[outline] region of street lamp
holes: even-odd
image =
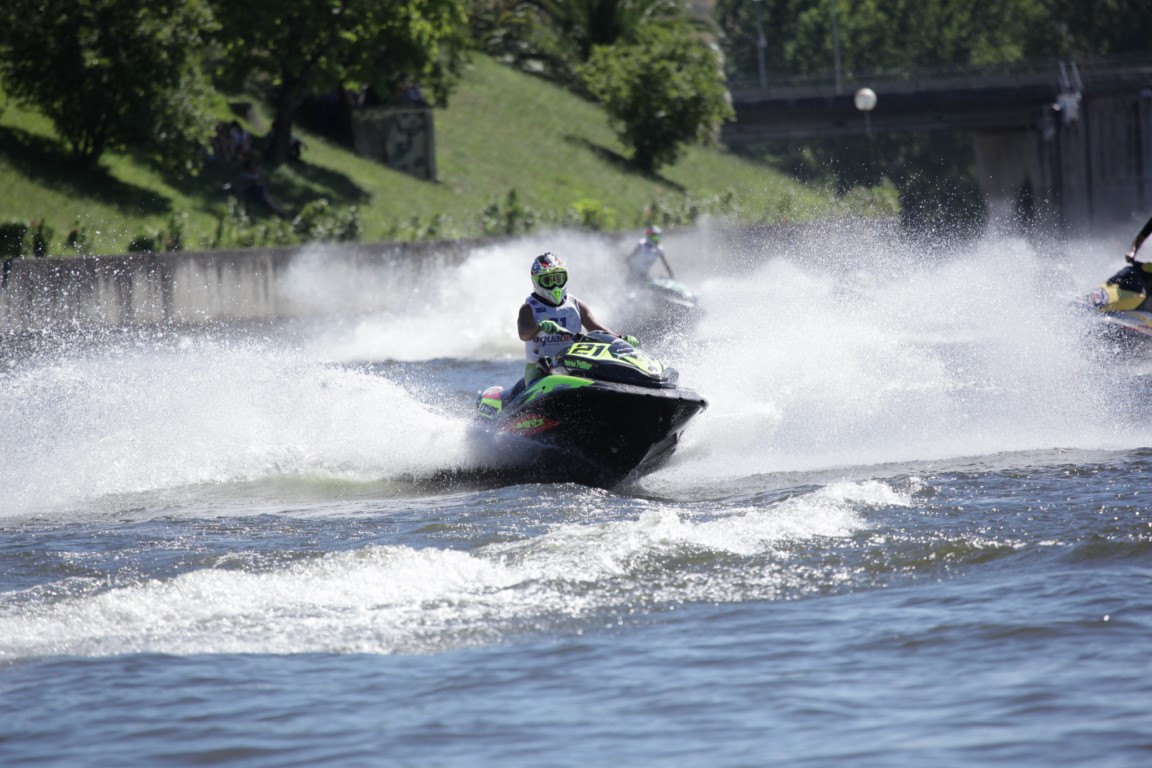
[[[865,114],[867,129],[869,137],[871,134],[868,119],[871,110],[875,108],[878,100],[876,93],[870,88],[864,87],[857,90],[854,97],[855,107]]]
[[[763,31],[762,16],[763,0],[752,0],[756,10],[757,46],[760,87],[763,91],[767,89],[767,83],[765,53],[767,42]]]
[[[870,88],[864,87],[857,90],[854,96],[854,103],[856,108],[860,111],[864,113],[865,119],[866,134],[868,139],[870,164],[870,173],[873,179],[875,179],[875,168],[874,149],[870,121],[870,113],[876,106],[878,99],[876,93]]]
[[[841,92],[842,82],[841,48],[840,42],[837,7],[836,9],[837,0],[829,0],[832,29],[834,56],[835,88],[835,92],[838,96]]]

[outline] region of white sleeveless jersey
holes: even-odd
[[[661,248],[650,243],[646,239],[642,239],[630,255],[628,264],[632,275],[641,278],[647,278],[650,270],[661,257]]]
[[[533,294],[528,296],[526,303],[531,307],[536,323],[546,319],[554,321],[560,326],[575,333],[581,331],[582,323],[580,313],[574,296],[569,293],[559,306],[550,306]],[[525,343],[526,358],[529,363],[534,363],[544,357],[553,357],[568,348],[572,342],[572,336],[563,333],[555,334],[539,334]]]

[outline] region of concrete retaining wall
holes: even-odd
[[[3,264],[0,273],[0,335],[84,328],[264,321],[342,310],[366,311],[387,306],[391,296],[402,295],[405,284],[420,284],[425,273],[458,263],[477,245],[476,241],[448,241],[428,243],[349,244],[231,251],[190,252],[64,259],[18,258]],[[356,307],[331,307],[293,286],[307,279],[308,271],[327,268],[335,263],[345,270],[359,270],[401,291],[368,291]]]
[[[12,347],[13,337],[75,331],[86,333],[111,328],[138,328],[216,324],[257,324],[293,318],[406,310],[429,301],[427,292],[444,269],[457,266],[479,249],[499,244],[505,237],[468,240],[337,245],[57,259],[20,258],[0,263],[0,336]],[[678,229],[666,240],[679,273],[714,273],[783,254],[795,258],[845,251],[853,254],[865,239],[891,240],[897,230],[896,220],[840,220],[732,228]],[[607,248],[631,247],[635,240],[617,235],[584,233],[586,237],[602,237]]]

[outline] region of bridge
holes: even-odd
[[[1100,231],[1152,215],[1152,63],[1084,65],[1055,62],[1046,70],[1005,74],[855,79],[843,84],[821,83],[770,85],[732,90],[736,120],[723,128],[722,140],[730,146],[820,137],[951,130],[972,132],[976,173],[992,215],[1009,212],[1024,197],[1033,202],[1033,215],[1072,234]],[[865,112],[856,107],[855,94],[864,87],[876,93],[875,107]]]

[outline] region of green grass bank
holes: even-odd
[[[477,55],[446,108],[435,109],[438,182],[421,181],[365,159],[318,136],[296,131],[306,144],[303,161],[269,169],[272,194],[292,212],[321,198],[336,207],[357,207],[363,227],[361,242],[430,238],[445,239],[482,236],[484,209],[506,204],[510,191],[539,226],[574,224],[614,231],[640,227],[653,206],[674,221],[687,221],[703,209],[745,225],[874,212],[876,197],[869,192],[838,199],[829,191],[805,186],[769,167],[719,148],[691,147],[681,162],[648,176],[630,168],[605,114],[595,105],[546,82]],[[0,95],[0,222],[45,222],[53,232],[50,256],[70,256],[79,251],[64,247],[69,232],[77,229],[87,237],[87,253],[124,254],[135,237],[165,232],[179,222],[183,247],[190,250],[272,244],[258,222],[243,230],[229,214],[229,197],[223,186],[239,173],[235,165],[209,162],[198,176],[166,177],[132,154],[108,154],[97,170],[83,171],[71,165],[47,120]],[[268,117],[264,112],[249,128],[256,136],[268,130]],[[219,117],[232,118],[221,95]]]

